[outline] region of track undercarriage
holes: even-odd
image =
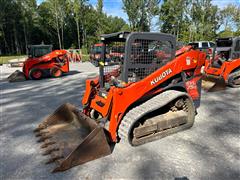
[[[119,130],[119,134],[120,138],[124,140],[128,140],[129,143],[134,146],[140,145],[154,140],[162,138],[166,136],[183,130],[189,128],[193,125],[195,115],[195,111],[194,106],[190,98],[186,94],[175,91],[167,91],[151,99],[137,107],[132,109],[127,113],[123,119],[123,121],[120,125]],[[159,100],[164,100],[163,103],[159,103]]]

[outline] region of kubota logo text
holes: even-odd
[[[173,72],[172,71],[169,67],[169,69],[165,70],[162,74],[151,81],[151,85],[154,85],[161,80]]]

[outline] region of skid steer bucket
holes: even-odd
[[[79,165],[98,158],[111,154],[111,147],[108,141],[108,135],[105,129],[97,124],[94,120],[88,117],[80,111],[73,105],[67,103],[61,106],[52,114],[48,117],[34,130],[36,137],[39,137],[38,142],[42,142],[41,148],[43,149],[43,155],[50,155],[50,159],[46,163],[50,163],[54,162],[56,165],[55,169],[52,172],[64,171],[74,166]]]
[[[26,78],[23,72],[22,72],[18,70],[17,70],[13,73],[7,78],[9,82],[19,82],[27,80],[26,79]]]
[[[226,84],[224,79],[221,77],[216,77],[208,75],[204,75],[202,81],[202,88],[207,91],[210,92],[212,92],[222,90],[226,88]]]

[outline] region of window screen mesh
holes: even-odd
[[[104,82],[108,82],[111,78],[111,76],[118,77],[119,77],[122,71],[122,67],[124,59],[125,42],[113,42],[106,44],[106,53],[104,69]]]
[[[172,44],[168,41],[149,40],[137,39],[131,44],[131,51],[129,56],[127,56],[131,58],[130,59],[126,61],[130,61],[127,64],[128,81],[131,82],[136,82],[142,79],[151,74],[171,60],[172,56],[173,50]]]
[[[175,49],[170,41],[151,40],[141,39],[136,39],[128,46],[126,59],[124,59],[125,55],[125,42],[113,42],[106,44],[106,55],[104,69],[103,68],[104,74],[104,79],[103,77],[104,82],[109,82],[112,75],[119,80],[122,80],[130,82],[136,82],[142,79],[151,74],[164,65],[170,61],[174,55]]]

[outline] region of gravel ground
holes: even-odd
[[[40,150],[32,131],[41,121],[46,116],[52,112],[61,104],[69,102],[81,107],[81,98],[84,92],[85,87],[85,79],[97,73],[98,69],[93,66],[89,63],[81,63],[79,64],[71,64],[71,73],[59,79],[46,79],[38,81],[28,81],[16,83],[8,83],[5,78],[18,68],[8,68],[5,66],[0,66],[1,74],[0,86],[1,90],[1,96],[0,101],[1,105],[0,134],[0,179],[121,179],[189,179],[193,180],[200,179],[215,179],[219,180],[234,179],[240,179],[240,163],[239,159],[240,147],[239,134],[240,136],[240,89],[227,88],[227,90],[210,93],[202,92],[202,103],[195,120],[194,126],[190,129],[170,136],[163,139],[134,148],[130,148],[125,145],[120,143],[116,145],[112,155],[73,168],[65,172],[53,174],[49,172],[53,167],[53,165],[45,165],[46,157],[41,155]]]

